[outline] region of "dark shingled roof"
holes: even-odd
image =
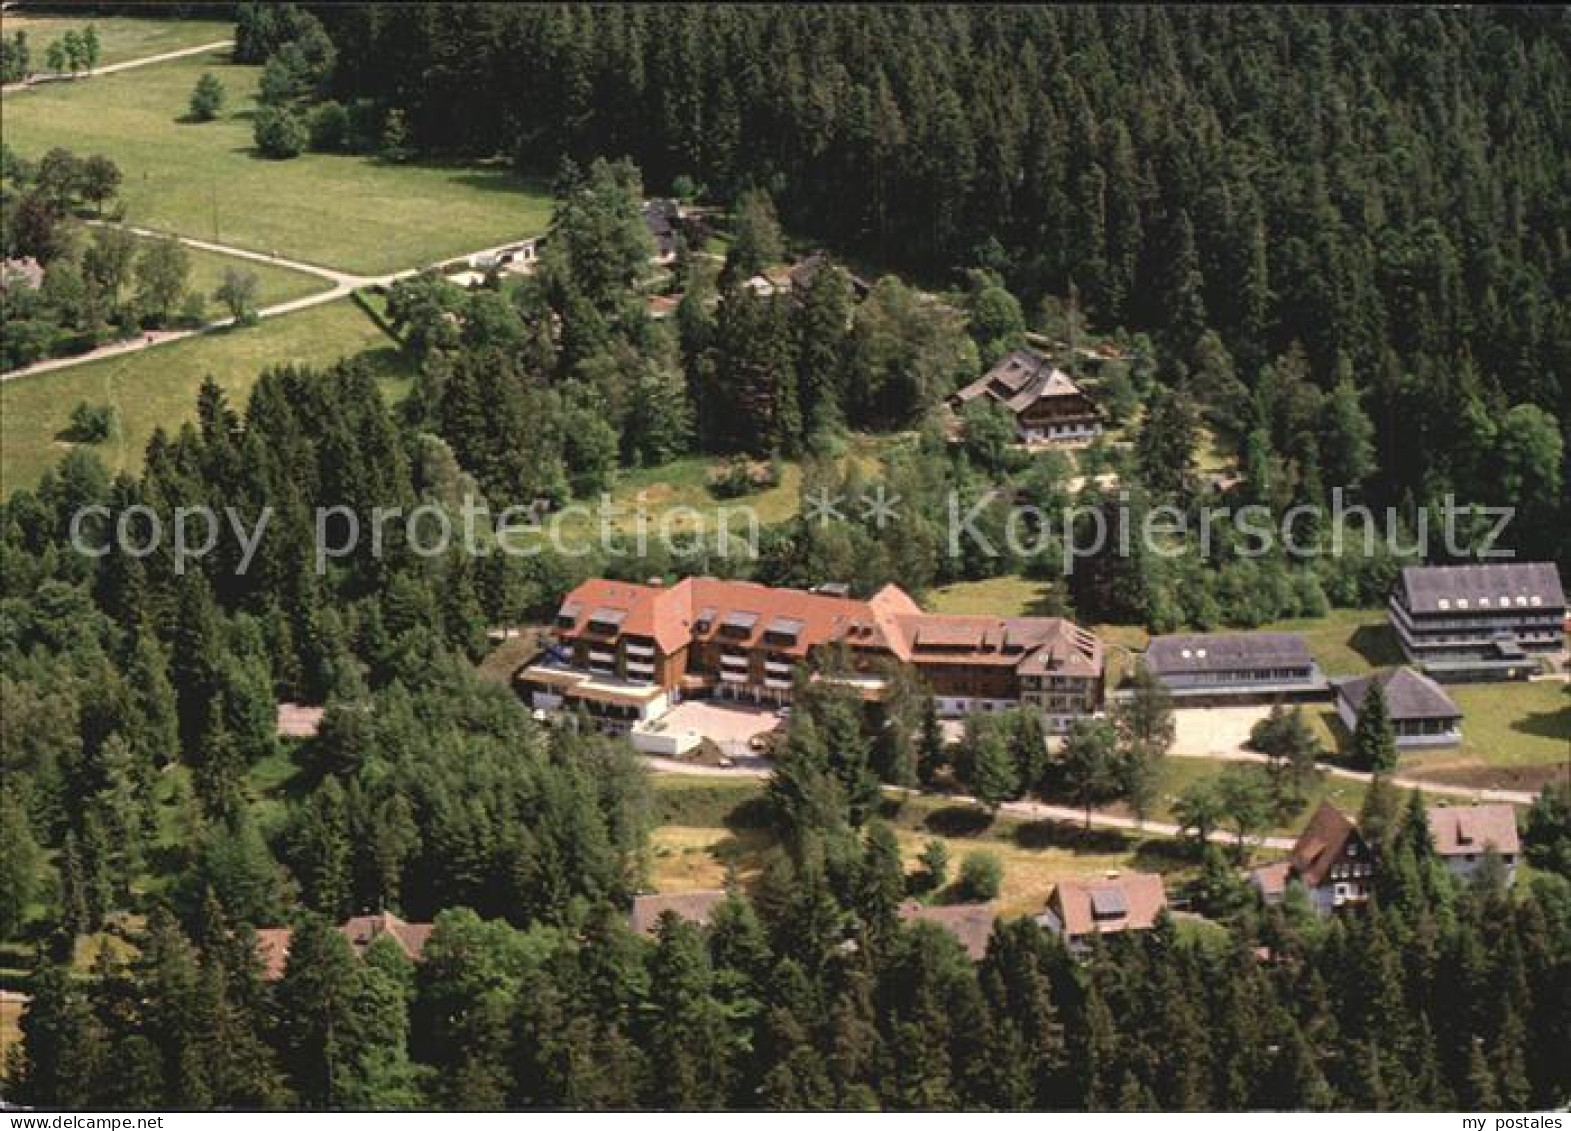
[[[1309,666],[1314,660],[1302,637],[1284,633],[1242,633],[1235,634],[1196,635],[1182,634],[1157,637],[1150,642],[1146,655],[1146,663],[1153,674],[1201,673],[1243,669]]]
[[[633,930],[650,936],[656,932],[660,918],[664,912],[671,911],[680,919],[703,926],[707,925],[713,912],[727,897],[725,890],[700,890],[681,893],[651,894],[635,896],[630,919]]]
[[[1393,670],[1366,677],[1347,679],[1336,684],[1337,694],[1357,713],[1361,708],[1371,682],[1376,682],[1386,703],[1387,712],[1393,721],[1432,719],[1460,719],[1463,713],[1451,698],[1434,680],[1409,668],[1401,667]]]
[[[1514,609],[1564,610],[1566,602],[1556,565],[1545,562],[1511,562],[1471,565],[1426,567],[1412,566],[1402,569],[1401,581],[1408,608],[1416,613],[1498,611],[1508,605]]]
[[[954,397],[963,403],[985,395],[999,402],[1018,414],[1039,400],[1057,398],[1082,398],[1085,394],[1074,381],[1047,358],[1030,350],[1020,349],[1011,352],[978,379],[958,391]]]
[[[1306,886],[1317,887],[1324,883],[1334,863],[1343,856],[1349,840],[1362,841],[1353,823],[1338,809],[1327,801],[1323,801],[1296,842],[1289,857],[1292,872],[1302,879]]]
[[[992,903],[975,903],[951,905],[927,906],[912,899],[900,904],[899,915],[904,922],[930,922],[951,933],[973,961],[979,961],[984,957],[997,915],[996,909]]]

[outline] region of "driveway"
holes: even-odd
[[[690,700],[677,705],[659,719],[663,732],[692,733],[708,739],[732,758],[749,754],[751,740],[760,735],[770,734],[781,727],[782,721],[775,710],[744,704],[705,700]]]

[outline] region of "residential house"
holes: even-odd
[[[782,706],[791,702],[796,676],[831,648],[846,661],[814,677],[843,680],[871,699],[882,693],[882,666],[891,661],[913,665],[932,689],[939,712],[949,717],[1025,704],[1039,708],[1051,729],[1065,730],[1071,719],[1096,713],[1102,700],[1103,653],[1097,637],[1062,618],[1006,618],[926,614],[899,586],[889,585],[864,601],[839,591],[772,588],[750,582],[696,576],[670,586],[591,579],[569,594],[558,611],[552,644],[517,676],[521,690],[537,710],[582,707],[611,729],[628,729],[656,719],[685,697],[713,697]]]
[[[682,214],[679,202],[672,198],[646,200],[641,207],[642,218],[655,248],[654,261],[663,264],[674,261],[680,243]]]
[[[1481,867],[1488,852],[1496,853],[1505,869],[1508,883],[1514,881],[1521,849],[1515,809],[1509,803],[1460,807],[1441,806],[1428,809],[1427,818],[1435,851],[1453,874],[1465,881],[1471,879]]]
[[[1297,840],[1287,859],[1252,870],[1249,878],[1267,903],[1280,902],[1289,884],[1297,882],[1306,890],[1316,910],[1324,914],[1347,905],[1366,903],[1371,893],[1375,868],[1370,849],[1352,821],[1332,804],[1323,801]]]
[[[1566,601],[1557,568],[1553,563],[1512,562],[1431,567],[1406,567],[1389,602],[1389,618],[1409,662],[1441,681],[1524,679],[1540,668],[1540,657],[1565,649]]]
[[[985,955],[997,916],[996,906],[990,903],[974,903],[947,905],[925,905],[913,899],[900,903],[898,914],[903,922],[925,922],[933,924],[952,934],[973,962],[981,961]]]
[[[1152,929],[1160,913],[1168,906],[1163,878],[1159,875],[1142,873],[1110,873],[1101,880],[1063,880],[1055,886],[1044,912],[1037,920],[1043,927],[1064,939],[1072,950],[1083,950],[1092,936]]]
[[[1144,659],[1149,670],[1183,706],[1226,705],[1320,698],[1329,690],[1326,680],[1302,637],[1290,633],[1256,633],[1160,636],[1151,640]]]
[[[842,272],[845,276],[855,300],[860,301],[866,298],[871,289],[871,284],[866,280],[845,270],[833,262],[825,252],[815,252],[797,261],[790,269],[788,275],[789,284],[793,294],[800,297],[807,293],[819,271],[826,267],[831,267]]]
[[[1461,740],[1462,713],[1450,696],[1432,679],[1407,667],[1400,667],[1383,673],[1337,681],[1335,688],[1337,712],[1350,732],[1356,730],[1370,685],[1380,689],[1399,749],[1429,748],[1458,745]]]
[[[388,911],[377,914],[352,917],[339,926],[338,930],[347,939],[357,956],[363,954],[375,940],[385,935],[392,938],[407,958],[413,962],[421,961],[425,947],[433,928],[432,923],[409,923]],[[255,931],[258,954],[262,962],[264,980],[274,981],[281,977],[286,969],[292,933],[291,928],[263,928]]]
[[[1089,441],[1102,431],[1102,417],[1099,408],[1068,375],[1055,367],[1047,358],[1031,350],[1021,349],[1009,353],[980,378],[956,392],[949,399],[950,407],[957,412],[970,402],[983,398],[1004,406],[1014,416],[1018,438],[1025,443],[1065,443]]]
[[[630,915],[631,926],[636,933],[653,936],[657,931],[661,917],[669,911],[680,919],[701,926],[707,926],[716,908],[728,898],[727,891],[710,889],[678,893],[656,893],[635,896]]]

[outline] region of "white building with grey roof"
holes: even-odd
[[[1225,634],[1175,634],[1152,638],[1144,657],[1148,669],[1170,692],[1177,706],[1204,706],[1323,699],[1329,691],[1328,683],[1303,638],[1295,634],[1262,632]]]
[[[1389,603],[1389,619],[1409,662],[1436,679],[1457,681],[1523,679],[1541,669],[1541,657],[1561,653],[1565,647],[1566,601],[1558,571],[1552,563],[1512,562],[1450,566],[1405,567]]]

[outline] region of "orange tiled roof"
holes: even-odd
[[[1167,902],[1164,883],[1160,874],[1130,873],[1100,880],[1063,880],[1056,885],[1050,903],[1063,925],[1065,935],[1071,938],[1098,932],[1109,933],[1150,928]],[[1106,909],[1100,917],[1094,912],[1098,904]]]
[[[1035,672],[1096,675],[1102,668],[1102,648],[1096,636],[1061,618],[1006,618],[927,614],[898,585],[887,585],[867,601],[826,593],[765,586],[754,582],[694,576],[669,587],[596,579],[585,581],[566,597],[558,613],[566,637],[598,635],[590,624],[597,618],[615,622],[615,634],[649,638],[667,655],[692,642],[720,638],[741,648],[758,646],[773,625],[790,622],[796,633],[794,642],[770,645],[781,654],[803,657],[814,647],[833,642],[890,653],[904,662],[994,664]],[[723,632],[728,620],[741,631]]]

